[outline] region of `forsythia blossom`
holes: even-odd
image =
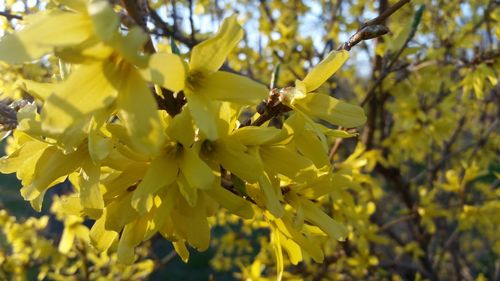
[[[84,236],[97,250],[106,251],[117,241],[118,261],[131,264],[135,259],[134,248],[157,233],[172,241],[175,249],[185,261],[189,256],[187,244],[199,250],[208,249],[210,238],[210,225],[208,219],[222,207],[247,220],[261,214],[271,227],[272,243],[279,267],[283,265],[283,247],[294,265],[307,256],[320,263],[325,256],[317,241],[325,238],[343,240],[349,233],[340,220],[326,214],[313,201],[342,187],[350,179],[332,171],[325,142],[327,135],[348,136],[314,122],[321,119],[333,125],[350,128],[362,125],[366,119],[361,108],[314,91],[339,69],[348,57],[347,51],[332,53],[292,88],[282,89],[281,101],[294,111],[284,122],[282,128],[249,126],[242,126],[238,120],[246,106],[255,106],[269,94],[266,87],[246,77],[220,70],[227,56],[244,36],[235,16],[225,19],[217,34],[192,48],[188,64],[178,55],[170,53],[144,54],[142,49],[147,37],[140,28],[133,27],[124,32],[119,31],[120,19],[106,0],[89,1],[61,1],[63,8],[31,16],[26,19],[26,26],[18,32],[4,36],[0,42],[0,60],[13,64],[34,61],[50,53],[72,67],[68,77],[57,83],[42,83],[26,80],[19,83],[37,102],[23,107],[18,113],[18,126],[9,142],[9,154],[0,160],[0,172],[15,173],[22,183],[21,195],[40,211],[45,192],[56,184],[69,180],[74,188],[73,204],[66,204],[61,208],[78,208],[70,217],[65,218],[65,230],[60,250],[68,252],[75,237],[85,241]],[[179,114],[172,117],[158,107],[153,86],[166,88],[176,96],[183,94],[186,102]],[[96,221],[89,231],[80,224],[86,216]]]

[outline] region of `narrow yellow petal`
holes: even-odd
[[[117,106],[120,118],[125,126],[130,137],[135,150],[146,155],[152,155],[157,153],[163,144],[165,138],[163,126],[157,108],[156,102],[146,83],[135,69],[130,66],[128,68],[128,74],[124,74],[120,79],[124,80],[120,88],[120,94],[117,101]]]
[[[65,226],[63,233],[60,240],[58,248],[59,252],[64,253],[62,254],[67,254],[71,249],[72,248],[76,233],[75,232],[71,227]]]
[[[240,197],[228,190],[222,187],[217,183],[212,188],[205,191],[205,193],[211,197],[230,212],[239,216],[245,219],[250,219],[254,217],[254,212],[251,203]]]
[[[132,192],[123,196],[112,201],[107,207],[105,225],[105,230],[112,230],[116,232],[120,232],[124,226],[136,219],[140,215],[132,208],[131,204]]]
[[[263,166],[258,156],[251,153],[252,151],[240,143],[236,141],[227,138],[219,140],[215,143],[215,151],[217,159],[224,168],[233,173],[242,179],[252,183],[256,182],[262,174],[263,170]]]
[[[105,224],[106,216],[105,214],[95,222],[92,227],[90,231],[90,237],[92,245],[98,250],[102,252],[106,251],[110,248],[112,244],[118,237],[118,233],[114,231],[110,231],[105,229]]]
[[[100,167],[93,164],[89,158],[83,165],[82,170],[80,176],[80,193],[81,205],[83,206],[85,214],[87,214],[90,218],[94,219],[98,219],[101,215],[104,208],[104,201],[100,189],[99,185],[100,177]]]
[[[193,124],[193,120],[188,109],[185,106],[182,111],[174,117],[167,128],[167,135],[174,140],[180,143],[185,147],[190,147],[194,143],[195,137],[195,132]]]
[[[238,129],[233,132],[228,138],[234,139],[247,146],[256,146],[264,144],[272,140],[277,138],[281,134],[281,130],[271,127],[246,126]]]
[[[167,186],[175,181],[177,176],[178,170],[177,164],[172,155],[166,155],[162,154],[153,160],[146,174],[134,192],[131,203],[134,208],[141,214],[143,214],[151,210],[153,206],[153,198],[159,189]]]
[[[81,164],[86,155],[86,149],[80,149],[73,153],[65,154],[56,147],[52,146],[44,150],[44,151],[36,163],[34,171],[33,180],[31,184],[36,190],[43,192],[51,186],[60,178],[66,176],[77,169]]]
[[[91,121],[91,129],[88,136],[88,140],[89,154],[92,160],[95,164],[101,163],[111,152],[113,148],[113,144],[111,138],[105,137],[97,127],[98,125],[93,118]]]
[[[264,203],[267,209],[277,218],[282,217],[284,213],[284,209],[281,203],[278,198],[279,198],[276,189],[274,188],[267,175],[264,174],[259,180],[259,184],[264,199]]]
[[[92,0],[88,6],[88,12],[92,20],[93,25],[93,29],[95,33],[102,41],[106,42],[111,40],[114,36],[118,34],[118,27],[120,23],[120,20],[118,16],[113,10],[112,6],[107,1],[103,0]]]
[[[285,215],[280,219],[274,221],[278,227],[280,231],[298,244],[299,244],[302,249],[313,258],[316,262],[321,263],[324,259],[324,255],[319,245],[315,243],[310,239],[306,237],[298,231],[292,226],[292,222],[289,213],[285,213]]]
[[[215,72],[220,68],[226,59],[227,56],[243,37],[243,31],[237,20],[236,15],[234,15],[225,19],[216,35],[213,37],[199,44],[194,47],[191,54],[190,69],[193,72]]]
[[[333,219],[323,212],[319,207],[314,204],[309,200],[305,198],[298,196],[292,192],[288,192],[285,196],[286,201],[290,203],[294,208],[298,208],[299,203],[303,207],[305,219],[317,226],[332,239],[339,240],[345,239],[348,233],[346,227]]]
[[[131,265],[135,259],[135,248],[144,238],[144,234],[146,233],[147,227],[148,222],[146,216],[139,219],[126,225],[123,231],[118,244],[117,254],[119,263]]]
[[[56,89],[56,84],[50,83],[41,83],[29,80],[21,80],[20,83],[21,87],[26,91],[36,98],[41,101],[45,101],[48,97],[54,93]]]
[[[280,238],[281,244],[285,249],[290,259],[290,261],[293,265],[297,265],[298,263],[302,261],[302,250],[300,246],[295,242],[291,239],[287,239],[285,236],[280,233]]]
[[[189,252],[186,246],[184,241],[172,241],[174,248],[177,253],[185,263],[187,263],[189,259]]]
[[[280,174],[299,182],[304,182],[316,177],[316,169],[313,163],[307,158],[284,146],[266,146],[260,148],[260,153],[265,170],[272,174]],[[286,159],[286,165],[282,164],[283,159]]]
[[[199,128],[206,136],[210,140],[216,140],[218,136],[216,117],[217,112],[213,103],[210,99],[203,95],[198,95],[197,93],[193,93],[189,91],[184,91],[185,94],[188,101],[187,106],[195,123]]]
[[[198,192],[197,188],[190,185],[187,180],[185,176],[181,173],[179,173],[177,180],[178,187],[181,194],[186,201],[190,206],[195,206],[197,201],[198,196]]]
[[[148,67],[140,70],[142,75],[145,79],[174,92],[177,92],[183,90],[185,86],[187,67],[182,58],[174,54],[162,53],[157,53],[152,55],[149,59]]]
[[[293,106],[305,113],[316,118],[321,119],[335,125],[341,126],[347,128],[354,128],[363,125],[366,121],[366,117],[363,108],[356,105],[349,104],[324,94],[318,93],[308,93],[305,97],[294,100]]]
[[[215,179],[215,177],[210,167],[199,157],[197,152],[195,149],[184,147],[182,153],[181,157],[179,161],[179,165],[182,172],[190,186],[196,188],[205,190],[211,188]]]
[[[311,70],[306,76],[303,81],[306,86],[307,92],[311,92],[317,89],[343,65],[349,56],[349,52],[344,50],[340,51],[333,51],[328,54],[327,57]]]
[[[81,66],[71,74],[67,80],[57,87],[57,91],[48,97],[41,112],[42,129],[50,133],[57,134],[64,134],[72,140],[71,145],[73,148],[80,145],[89,129],[89,123],[92,117],[97,118],[105,112],[111,112],[113,103],[117,95],[117,91],[107,79],[107,75],[116,75],[116,71],[115,66],[110,63],[103,62]]]
[[[244,105],[256,105],[267,97],[269,92],[266,86],[256,82],[246,77],[237,74],[221,71],[208,75],[200,86],[196,88],[196,92],[206,96],[213,100],[226,101]]]
[[[12,64],[16,64],[35,60],[52,51],[56,47],[61,47],[79,44],[84,41],[92,35],[92,28],[90,20],[86,15],[77,13],[61,11],[51,11],[37,14],[29,17],[25,20],[30,24],[23,29],[13,34],[9,34],[3,37],[0,41],[0,60]]]
[[[282,249],[280,235],[278,230],[274,228],[273,227],[271,234],[271,242],[275,255],[276,259],[277,277],[276,276],[277,281],[281,281],[283,275],[284,267],[284,263]]]
[[[203,193],[199,193],[198,199],[194,205],[188,204],[181,201],[178,206],[179,210],[176,212],[175,221],[178,224],[182,224],[185,229],[187,241],[194,247],[200,251],[204,251],[208,248],[210,240],[210,228],[207,220],[207,216],[204,195]]]

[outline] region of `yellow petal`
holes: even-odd
[[[177,253],[185,263],[187,263],[189,259],[189,252],[186,246],[184,241],[172,241],[174,248]]]
[[[125,72],[120,79],[124,80],[120,88],[120,94],[117,101],[117,106],[120,118],[125,126],[136,151],[148,155],[152,155],[157,153],[163,144],[165,138],[163,126],[157,108],[156,102],[146,83],[135,69],[129,66],[127,75]]]
[[[259,186],[261,187],[261,191],[264,199],[264,203],[267,209],[277,218],[283,217],[284,211],[283,206],[279,200],[277,192],[265,173],[259,180]]]
[[[50,83],[41,83],[29,80],[22,80],[20,83],[21,87],[26,91],[36,98],[41,101],[45,101],[48,97],[54,93],[56,89],[56,84]]]
[[[218,140],[215,144],[216,157],[222,166],[242,179],[252,183],[256,182],[261,176],[263,171],[263,167],[258,155],[254,155],[247,147],[238,142],[227,138],[229,139],[224,139]]]
[[[190,186],[196,188],[205,190],[211,188],[215,179],[215,177],[211,169],[198,155],[197,150],[185,147],[184,146],[181,157],[179,161],[179,165],[182,172]]]
[[[316,178],[316,169],[310,160],[294,151],[283,146],[267,146],[265,147],[261,147],[260,152],[265,169],[271,174],[281,174],[296,181],[303,182]],[[286,159],[286,165],[282,164],[283,159]]]
[[[95,164],[101,163],[111,152],[113,148],[113,144],[111,139],[103,135],[97,127],[97,123],[92,118],[91,123],[91,129],[88,136],[88,140],[89,154],[92,160]]]
[[[51,186],[57,181],[59,182],[61,177],[64,177],[77,169],[80,165],[86,154],[86,149],[81,149],[69,154],[65,154],[60,150],[53,146],[44,150],[44,151],[36,163],[34,171],[33,180],[30,185],[34,189],[43,192]],[[33,199],[24,195],[26,200]]]
[[[343,65],[349,56],[348,51],[343,50],[341,51],[333,51],[328,54],[327,57],[311,70],[304,79],[303,81],[306,86],[307,92],[311,92],[317,89]]]
[[[285,249],[290,259],[290,261],[293,265],[297,265],[301,260],[302,262],[302,250],[300,246],[292,240],[291,239],[287,239],[285,236],[280,233],[280,238],[281,244]]]
[[[128,193],[120,198],[113,200],[107,207],[105,225],[105,230],[112,230],[116,232],[120,232],[124,226],[136,219],[140,215],[132,208],[131,203],[132,193]]]
[[[148,222],[146,217],[142,217],[137,220],[126,225],[119,240],[117,252],[118,262],[120,263],[129,265],[133,263],[135,259],[135,247],[144,239],[144,235],[147,229]]]
[[[204,251],[208,248],[210,240],[210,228],[207,220],[207,216],[206,212],[204,194],[200,193],[196,203],[194,206],[186,204],[187,203],[180,202],[179,206],[179,210],[176,214],[176,220],[177,224],[184,224],[186,235],[187,240],[189,243],[200,251]]]
[[[35,15],[27,18],[29,24],[23,29],[13,34],[9,34],[3,37],[0,41],[0,60],[4,61],[11,64],[16,64],[35,60],[50,52],[56,47],[61,47],[79,44],[88,38],[92,35],[92,28],[90,20],[86,15],[77,13],[60,11],[52,11]]]
[[[222,187],[217,183],[212,188],[205,191],[205,193],[211,197],[230,212],[239,216],[246,219],[251,219],[254,215],[254,211],[253,211],[251,203],[240,197],[228,190]]]
[[[213,37],[199,44],[194,47],[191,54],[190,69],[193,72],[215,72],[220,68],[226,59],[227,56],[243,37],[243,31],[237,20],[236,15],[234,15],[225,19],[216,35]]]
[[[183,90],[185,86],[187,67],[182,58],[174,54],[162,53],[157,53],[152,55],[149,59],[148,67],[141,70],[141,74],[145,79],[174,92],[177,92]]]
[[[102,195],[100,191],[99,183],[100,177],[100,167],[95,165],[88,159],[83,165],[80,177],[80,193],[81,205],[83,206],[85,214],[87,214],[90,218],[94,219],[98,219],[101,215],[104,207],[104,201]]]
[[[176,141],[180,143],[185,147],[190,147],[193,143],[195,139],[195,133],[192,119],[188,109],[184,107],[182,111],[174,117],[167,128],[167,135]]]
[[[226,101],[244,105],[256,105],[268,96],[268,91],[267,87],[248,78],[237,74],[221,71],[219,71],[206,77],[200,86],[196,88],[195,92],[206,96],[213,100]]]
[[[79,146],[89,129],[89,123],[92,117],[97,118],[105,112],[111,112],[111,107],[117,95],[116,90],[106,77],[108,75],[116,75],[115,66],[110,63],[103,62],[87,65],[83,65],[70,75],[68,79],[58,86],[56,92],[48,97],[41,112],[42,125],[42,129],[53,134],[65,134],[71,141],[71,147]],[[66,139],[63,143],[67,144],[69,143]]]
[[[90,231],[90,238],[93,246],[98,250],[102,252],[106,251],[110,248],[112,244],[118,237],[118,233],[114,231],[110,231],[105,229],[105,224],[106,216],[105,214],[95,222],[92,227]]]
[[[165,233],[161,230],[165,230],[164,226],[169,219],[170,221],[170,215],[178,196],[180,196],[178,188],[175,184],[169,188],[165,190],[165,194],[161,198],[161,203],[157,208],[153,217],[153,221],[155,225],[160,231],[160,233],[166,237],[170,235],[164,235]]]
[[[278,227],[280,231],[298,244],[299,244],[301,248],[313,258],[316,262],[320,263],[324,260],[324,255],[319,245],[315,243],[310,239],[307,238],[298,231],[292,226],[292,222],[289,214],[287,212],[282,218],[274,221]]]
[[[30,161],[36,161],[39,156],[33,159],[37,154],[41,154],[48,146],[48,144],[43,142],[37,141],[30,141],[25,143],[19,148],[15,151],[9,155],[4,157],[0,158],[0,172],[6,174],[13,173],[19,171],[20,167],[24,166]]]
[[[141,214],[143,214],[151,210],[153,206],[153,198],[159,189],[173,183],[176,179],[178,171],[177,163],[176,162],[172,155],[166,155],[162,154],[153,161],[143,179],[134,192],[131,203],[134,208]]]
[[[356,105],[349,104],[324,94],[318,93],[309,93],[304,97],[299,99],[295,99],[292,105],[299,110],[307,114],[316,118],[321,119],[335,125],[341,126],[347,128],[354,128],[363,125],[366,121],[366,117],[363,108]]]
[[[112,6],[108,2],[104,0],[92,0],[88,6],[88,12],[92,20],[93,25],[93,29],[95,33],[102,41],[106,42],[111,40],[118,32],[118,27],[120,23],[118,16],[113,10]]]
[[[210,140],[216,140],[218,137],[216,117],[217,112],[214,105],[210,99],[203,95],[198,95],[197,93],[193,93],[189,91],[184,91],[185,94],[188,101],[187,106],[195,123],[199,128],[206,136]]]
[[[66,226],[63,231],[63,233],[61,237],[58,248],[59,252],[64,253],[62,254],[67,254],[71,249],[72,248],[76,233],[75,232],[71,227]]]
[[[127,34],[123,37],[124,36],[114,36],[110,44],[120,55],[123,58],[128,62],[133,65],[143,68],[147,67],[149,56],[142,53],[141,50],[143,46],[148,39],[148,35],[138,26],[134,26],[129,29]]]
[[[298,208],[298,204],[302,205],[304,211],[304,215],[307,220],[317,226],[332,239],[339,240],[345,239],[348,233],[346,227],[333,219],[326,214],[317,206],[309,200],[302,197],[298,196],[292,192],[288,192],[285,196],[286,200],[295,208]]]
[[[326,166],[330,164],[328,156],[328,152],[324,150],[322,143],[318,137],[312,132],[308,130],[308,132],[299,133],[299,134],[295,136],[295,143],[298,151],[303,155],[308,158],[313,162],[316,167],[320,168]]]
[[[78,64],[87,64],[94,63],[99,60],[105,60],[113,54],[114,50],[111,46],[105,44],[96,37],[92,37],[77,45],[70,46],[63,48],[59,48],[55,50],[55,55],[63,60],[64,62]]]
[[[179,189],[180,192],[183,197],[190,206],[196,206],[196,203],[198,199],[198,192],[197,188],[189,184],[186,178],[186,176],[181,173],[180,172],[177,178],[177,182]]]
[[[281,281],[283,275],[284,267],[283,255],[282,250],[279,232],[277,229],[273,229],[271,233],[271,243],[276,257],[277,277],[277,281]]]
[[[264,144],[269,142],[277,138],[281,134],[281,130],[277,129],[273,127],[265,127],[248,126],[237,129],[228,138],[234,139],[247,146],[256,146]]]

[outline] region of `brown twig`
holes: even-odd
[[[12,14],[4,11],[0,11],[0,16],[2,16],[8,19],[9,20],[15,19],[19,20],[22,20],[23,18],[23,16],[19,15]]]
[[[410,2],[412,0],[401,0],[396,3],[385,10],[378,16],[364,23],[360,28],[360,30],[364,28],[365,27],[372,25],[378,25],[383,23],[390,16],[397,11],[406,4]]]

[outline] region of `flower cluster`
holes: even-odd
[[[362,125],[366,119],[362,109],[315,91],[342,66],[349,54],[345,51],[332,52],[302,80],[297,80],[295,86],[280,91],[279,101],[291,110],[278,128],[265,123],[261,126],[243,126],[242,117],[267,97],[269,90],[263,85],[241,75],[220,70],[227,56],[243,37],[243,31],[235,16],[226,18],[216,34],[193,48],[187,63],[181,55],[166,52],[146,53],[142,48],[149,39],[140,27],[132,27],[124,31],[112,6],[103,0],[85,1],[61,1],[60,8],[30,16],[23,30],[4,36],[0,42],[0,60],[12,64],[29,62],[53,53],[66,67],[61,70],[61,82],[49,83],[25,80],[20,83],[24,90],[36,98],[36,102],[22,107],[18,113],[18,125],[9,141],[8,155],[0,160],[0,172],[15,173],[22,182],[21,195],[40,211],[45,193],[50,188],[68,179],[74,188],[75,194],[65,208],[78,208],[77,214],[96,220],[89,232],[90,242],[100,251],[106,251],[117,242],[119,262],[132,263],[135,259],[134,248],[157,233],[170,240],[178,254],[186,261],[189,256],[187,244],[201,251],[207,249],[210,239],[210,226],[207,218],[214,215],[222,207],[244,219],[252,219],[257,213],[264,217],[272,230],[272,241],[279,267],[283,265],[283,247],[294,265],[307,256],[321,263],[325,254],[315,241],[324,238],[343,240],[348,232],[342,223],[323,212],[313,201],[341,187],[349,180],[334,172],[328,156],[327,136],[348,137],[352,135],[339,130],[332,130],[330,124],[350,128]],[[160,104],[166,100],[166,94],[182,101],[178,114],[168,114]],[[77,236],[81,228],[65,229],[71,237]]]

